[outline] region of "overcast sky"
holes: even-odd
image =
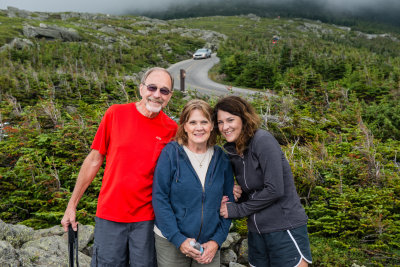
[[[161,10],[166,8],[172,4],[183,4],[188,5],[200,2],[204,2],[208,1],[213,2],[221,1],[225,3],[230,3],[226,0],[0,0],[0,9],[5,9],[9,6],[11,6],[31,11],[40,11],[55,12],[72,11],[96,13],[122,14],[132,10]],[[329,10],[356,11],[366,8],[375,8],[379,9],[386,8],[400,8],[400,0],[313,0],[324,4]],[[274,2],[283,3],[297,0],[247,0],[250,2]]]

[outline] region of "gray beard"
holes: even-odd
[[[161,105],[157,108],[158,107],[154,107],[150,105],[147,103],[146,104],[146,109],[151,112],[154,113],[159,113],[162,109],[162,105]]]

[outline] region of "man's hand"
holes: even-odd
[[[228,196],[223,196],[221,203],[220,212],[220,216],[224,217],[226,220],[228,217],[228,212],[227,208],[226,203],[228,203],[229,199]]]
[[[240,186],[240,185],[235,184],[233,188],[233,193],[235,201],[236,202],[237,202],[239,198],[240,198],[242,194],[242,190]]]
[[[203,264],[207,264],[211,263],[215,255],[218,250],[218,245],[215,241],[211,240],[203,244],[202,245],[204,251],[202,255],[199,259],[196,259],[198,263]]]
[[[180,249],[180,251],[188,257],[190,257],[197,260],[197,259],[201,257],[201,252],[198,250],[194,248],[190,245],[190,241],[196,242],[196,240],[192,238],[188,238],[181,244]]]
[[[67,207],[62,220],[61,219],[61,223],[65,232],[68,232],[68,226],[71,225],[74,231],[77,231],[77,226],[78,222],[76,222],[76,209]]]

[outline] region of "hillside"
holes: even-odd
[[[165,21],[135,16],[114,16],[80,13],[34,13],[11,8],[0,13],[0,219],[8,223],[20,223],[38,229],[58,224],[61,218],[82,162],[89,150],[91,142],[104,111],[112,104],[135,101],[138,97],[137,91],[140,74],[150,66],[167,66],[180,60],[189,58],[196,48],[206,46],[215,48],[221,61],[211,72],[213,79],[234,85],[249,87],[262,91],[269,90],[278,96],[273,98],[261,97],[251,100],[264,122],[263,126],[277,137],[293,169],[298,190],[309,217],[309,227],[315,266],[347,266],[353,264],[369,266],[397,266],[400,262],[400,165],[398,160],[400,148],[400,60],[399,35],[394,32],[371,34],[350,28],[303,19],[275,19],[261,18],[255,15],[206,17]],[[101,186],[102,168],[78,206],[78,220],[84,224],[93,224],[96,205],[96,197]],[[184,104],[197,94],[176,92],[165,113],[176,118]],[[245,233],[243,221],[235,221],[235,230]],[[203,97],[212,104],[217,100],[213,97]]]
[[[237,16],[251,13],[261,17],[268,18],[284,17],[287,18],[305,18],[343,26],[351,27],[354,29],[364,31],[371,33],[381,33],[388,30],[395,32],[400,33],[400,21],[398,15],[400,11],[400,4],[395,1],[382,1],[378,2],[368,1],[349,1],[311,0],[287,0],[281,1],[267,0],[227,0],[223,1],[213,0],[207,0],[203,1],[198,1],[185,4],[181,2],[176,4],[172,4],[161,9],[127,9],[126,14],[138,14],[163,19],[174,19],[198,17],[223,16]]]

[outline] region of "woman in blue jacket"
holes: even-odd
[[[219,131],[225,138],[227,142],[224,146],[232,163],[236,178],[243,191],[242,197],[237,204],[224,198],[221,204],[221,215],[227,218],[233,218],[248,217],[248,234],[249,260],[250,266],[264,267],[271,266],[287,267],[300,266],[307,266],[311,261],[311,255],[307,229],[307,217],[296,190],[290,166],[277,141],[269,132],[260,129],[260,119],[251,105],[242,98],[235,96],[229,96],[219,100],[215,107],[213,116]]]
[[[229,231],[231,220],[222,218],[219,213],[221,200],[224,195],[228,196],[229,200],[233,202],[233,174],[229,160],[222,150],[216,145],[216,136],[211,118],[213,109],[203,100],[192,100],[186,104],[181,114],[176,140],[167,144],[160,155],[155,171],[153,186],[153,204],[155,215],[155,236],[158,267],[166,267],[206,266],[220,266],[220,258],[219,249],[226,238]],[[194,248],[197,241],[202,247]]]

